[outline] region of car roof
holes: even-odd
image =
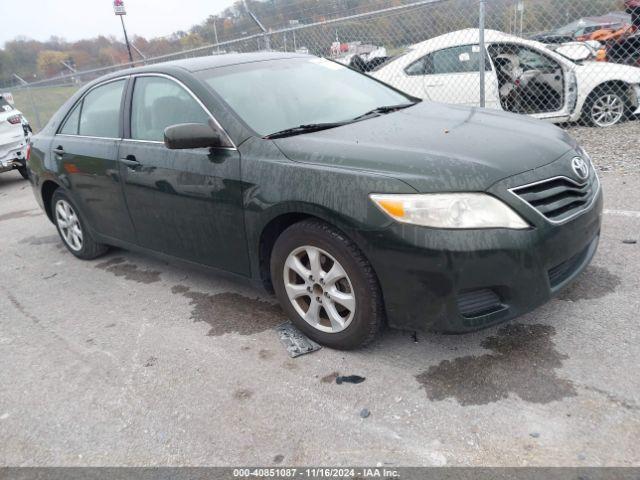
[[[427,47],[432,47],[436,46],[439,49],[462,45],[475,44],[479,43],[480,35],[479,29],[466,29],[449,33],[436,37],[427,40],[410,46],[410,50],[421,50]],[[492,43],[514,41],[520,43],[526,43],[540,45],[539,42],[534,42],[506,33],[494,30],[487,29],[485,32],[485,43]]]
[[[250,53],[212,54],[212,55],[176,60],[123,70],[116,72],[117,75],[125,75],[133,73],[156,72],[178,68],[191,72],[195,72],[228,66],[266,61],[299,58],[312,58],[312,56],[303,54],[275,52],[256,52]]]

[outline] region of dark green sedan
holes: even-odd
[[[552,125],[506,113],[418,101],[378,81],[330,61],[305,55],[259,53],[198,58],[122,71],[98,79],[71,98],[34,139],[28,167],[36,197],[72,254],[81,259],[97,258],[113,246],[175,258],[242,276],[275,292],[285,312],[308,337],[333,348],[354,349],[369,343],[384,326],[458,333],[476,330],[522,315],[543,304],[584,270],[596,252],[601,228],[602,194],[598,177],[588,156],[570,136]]]

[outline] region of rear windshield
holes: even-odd
[[[410,98],[367,76],[356,72],[340,64],[314,57],[304,57],[251,63],[218,68],[200,72],[199,76],[258,134],[265,135],[302,125],[347,121],[379,107],[408,103]]]

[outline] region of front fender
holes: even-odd
[[[369,199],[370,193],[417,193],[414,189],[398,179],[374,173],[297,162],[287,159],[270,140],[251,138],[241,146],[241,176],[243,184],[243,199],[248,250],[251,262],[252,279],[259,280],[260,270],[260,240],[265,227],[279,216],[297,214],[318,217],[343,231],[364,250],[358,232],[366,230],[370,231],[388,226],[389,219],[380,212]]]

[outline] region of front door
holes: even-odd
[[[66,178],[66,186],[93,230],[103,235],[128,242],[135,242],[135,232],[124,199],[119,172],[118,151],[120,144],[123,95],[127,80],[119,79],[96,87],[88,92],[75,106],[54,138],[52,144],[52,158],[56,158],[61,178]]]
[[[120,149],[120,166],[126,201],[137,232],[138,243],[148,249],[243,275],[249,275],[249,268],[242,203],[242,187],[240,179],[240,155],[236,149],[212,149],[168,150],[163,143],[165,127],[183,123],[208,123],[210,116],[192,94],[183,85],[166,76],[142,75],[135,78],[131,100],[130,127]]]
[[[527,114],[540,119],[553,119],[557,120],[568,117],[575,104],[576,96],[575,75],[561,63],[553,58],[548,54],[530,46],[517,43],[499,43],[490,45],[489,51],[498,72],[500,97],[504,109],[516,113]]]

